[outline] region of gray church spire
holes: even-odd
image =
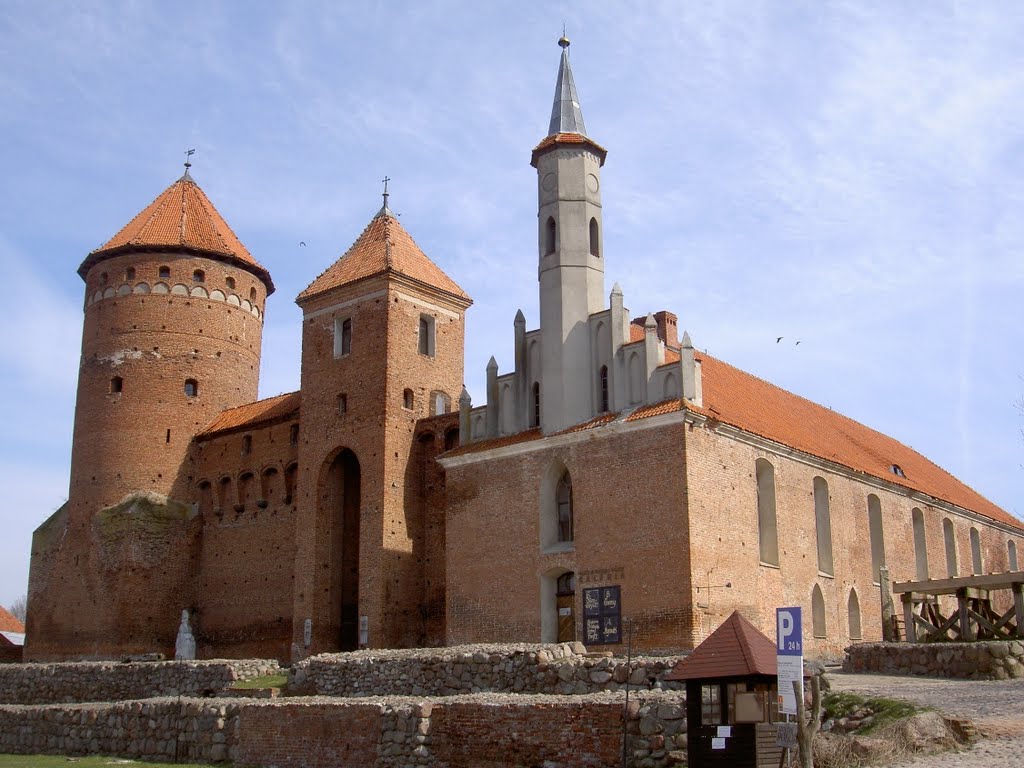
[[[557,42],[563,48],[559,69],[549,127],[549,136],[561,133],[573,133],[586,136],[586,131],[578,98],[569,62],[568,53],[570,42],[564,35]]]

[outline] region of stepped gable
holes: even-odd
[[[299,303],[343,285],[386,273],[398,274],[452,296],[468,306],[473,300],[423,252],[386,205],[374,217],[346,253],[311,283],[296,299]]]
[[[105,259],[129,251],[185,251],[233,264],[255,274],[266,284],[268,296],[275,290],[269,272],[253,258],[187,170],[185,174],[171,185],[105,244],[89,254],[77,270],[83,280],[92,266]]]
[[[718,421],[894,484],[924,493],[1023,531],[1024,524],[928,459],[897,440],[705,354],[697,354],[702,366],[703,409],[686,402],[686,407]],[[893,471],[894,464],[903,471],[902,478]]]
[[[301,392],[297,391],[261,400],[226,410],[219,415],[208,425],[196,434],[196,440],[207,439],[218,435],[297,418],[300,412]]]
[[[0,632],[4,632],[17,633],[21,634],[25,632],[25,626],[20,620],[0,605]]]
[[[714,679],[759,675],[776,676],[777,670],[776,645],[738,612],[734,611],[712,634],[686,657],[677,663],[671,672],[665,676],[665,680],[678,681],[694,679]]]

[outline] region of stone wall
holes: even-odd
[[[584,656],[585,648],[579,642],[553,645],[476,645],[420,650],[372,650],[341,654],[324,654],[305,660],[296,666],[291,680],[296,687],[320,694],[351,697],[377,695],[438,696],[485,692],[534,694],[543,693],[580,695],[605,691],[613,692],[624,688],[627,678],[633,689],[653,687],[680,690],[683,684],[663,682],[662,678],[674,665],[679,657],[637,657],[628,666],[624,658]]]
[[[319,697],[278,700],[153,699],[111,704],[72,704],[41,706],[0,706],[0,754],[103,754],[144,760],[207,762],[231,760],[240,768],[337,768],[375,766],[382,768],[487,768],[514,764],[565,768],[618,765],[622,755],[624,693],[570,697],[479,694],[432,699],[381,697],[342,700]],[[654,768],[675,764],[682,756],[678,750],[685,742],[684,696],[680,692],[650,691],[631,698],[627,724],[630,765]]]
[[[237,748],[239,703],[196,699],[176,699],[162,698],[118,703],[38,706],[0,706],[0,753],[77,755],[100,754],[152,761],[215,762],[233,758]]]
[[[1010,641],[986,641],[966,643],[943,643],[923,644],[901,643],[868,643],[847,647],[843,668],[849,672],[876,672],[888,674],[923,675],[952,678],[993,679],[1024,678],[1024,640]]]
[[[179,661],[136,663],[97,662],[0,665],[0,704],[32,705],[77,702],[97,702],[120,701],[165,696],[200,696],[219,691],[233,682],[281,672],[276,661],[258,660],[216,660],[212,661]]]
[[[289,768],[402,767],[494,768],[507,765],[562,767],[619,765],[622,753],[624,693],[567,697],[499,694],[474,694],[424,700],[405,697],[369,697],[357,700],[288,699],[261,706],[247,705],[241,710],[236,766]],[[659,768],[680,759],[686,732],[684,694],[677,692],[651,691],[631,699],[628,722],[630,765]]]

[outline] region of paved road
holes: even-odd
[[[1024,679],[1001,681],[972,681],[869,674],[851,674],[829,671],[828,676],[833,690],[855,692],[867,696],[884,696],[903,699],[936,709],[947,714],[971,718],[985,737],[975,746],[962,752],[918,757],[900,764],[901,768],[1011,768],[1024,765]]]

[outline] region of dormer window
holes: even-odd
[[[890,471],[896,476],[901,478],[905,478],[906,476],[902,468],[897,464],[891,464]]]

